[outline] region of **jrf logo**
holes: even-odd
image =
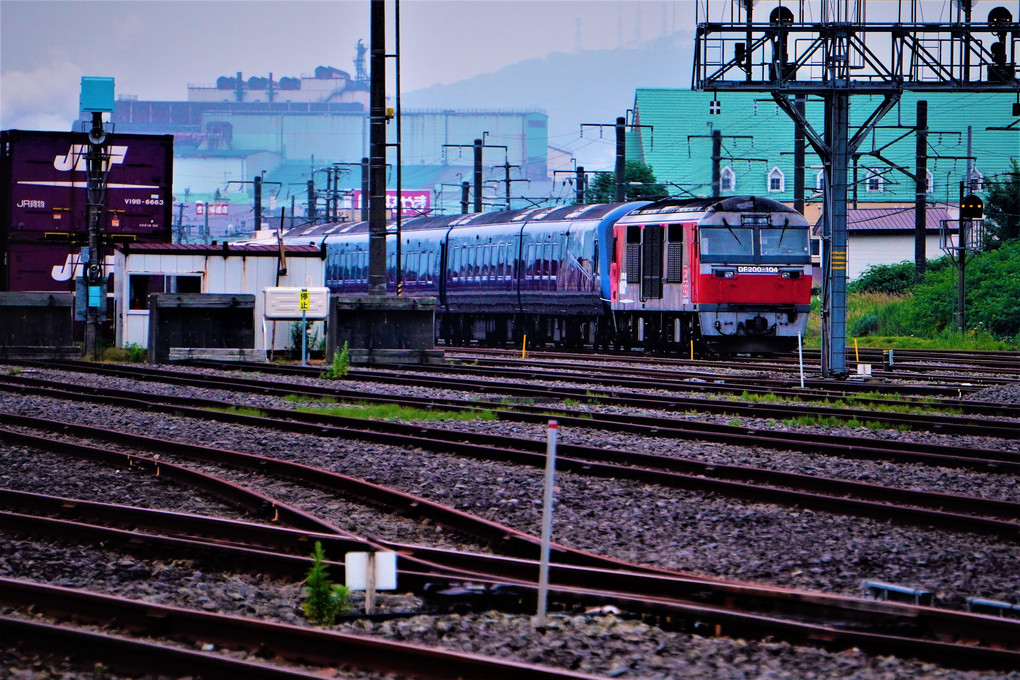
[[[78,171],[83,172],[87,171],[86,161],[89,145],[71,145],[67,154],[63,156],[56,156],[53,165],[59,171]],[[127,146],[108,146],[109,157],[108,164],[104,166],[104,170],[108,170],[110,164],[123,164],[128,148]]]

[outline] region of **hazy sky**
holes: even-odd
[[[220,75],[298,76],[312,73],[319,64],[333,66],[352,73],[357,41],[369,42],[369,0],[0,0],[0,128],[65,130],[76,117],[81,75],[115,77],[116,96],[135,95],[140,99],[187,100],[187,84],[213,85]],[[553,52],[611,48],[693,27],[694,0],[671,2],[650,0],[405,0],[401,2],[401,85],[404,92],[440,83],[449,83]],[[388,53],[393,53],[393,2],[387,2]]]
[[[319,64],[333,66],[352,73],[357,40],[369,41],[369,0],[0,0],[0,128],[66,130],[77,115],[81,75],[115,77],[116,96],[135,95],[140,99],[187,100],[187,84],[214,85],[218,76],[290,76],[311,75]],[[404,92],[459,80],[558,51],[611,49],[694,28],[696,0],[401,0],[401,84]],[[949,21],[953,0],[922,0],[920,21]],[[910,0],[867,0],[867,15],[870,20],[896,15]],[[714,20],[734,6],[729,0],[707,0]],[[393,53],[393,0],[387,0],[388,53]],[[856,6],[860,0],[827,0],[827,6]],[[983,20],[991,2],[976,5],[976,20]],[[822,0],[809,0],[807,14],[817,13]],[[761,1],[757,5],[765,13],[774,3]]]

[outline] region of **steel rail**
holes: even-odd
[[[981,640],[986,644],[1013,650],[1020,648],[1020,621],[929,607],[922,607],[693,576],[678,572],[646,573],[552,564],[553,603],[568,609],[607,604],[675,626],[678,615],[688,622],[722,619],[758,636],[770,634],[777,623],[835,626],[846,631],[896,634],[950,641]],[[56,519],[6,514],[5,518],[17,521],[9,526],[19,533],[40,533],[81,543],[89,538],[96,545],[130,548],[134,553],[170,554],[213,559],[234,569],[245,565],[255,572],[294,576],[309,565],[306,559],[217,542],[208,543],[150,535]],[[409,561],[400,554],[400,581],[420,593],[427,583],[452,583],[465,578],[472,582],[493,585],[510,582],[515,600],[501,599],[515,611],[533,609],[538,571],[537,562],[461,552],[459,561],[471,564],[471,571],[462,573],[443,571],[424,573],[406,569]],[[253,532],[279,533],[279,529],[252,527]],[[343,568],[343,563],[329,562],[329,566]]]
[[[529,358],[563,361],[634,363],[646,364],[653,360],[657,366],[709,369],[728,368],[762,370],[778,369],[791,370],[799,364],[799,357],[794,354],[780,354],[767,357],[729,357],[725,360],[705,359],[689,359],[675,356],[629,355],[560,352],[537,349],[529,351]],[[903,378],[895,371],[902,365],[905,372],[939,371],[953,369],[971,370],[971,373],[991,372],[1010,374],[1020,373],[1020,352],[1002,352],[995,358],[978,356],[970,359],[966,353],[927,354],[918,350],[894,349],[894,365],[892,369],[880,371],[882,376]],[[445,350],[447,358],[458,357],[476,358],[480,356],[502,357],[508,360],[519,360],[520,351],[485,348],[454,348]],[[861,348],[857,351],[847,351],[847,362],[869,363],[882,368],[888,357],[881,349]],[[803,350],[806,371],[817,374],[820,353],[816,350]],[[953,377],[937,373],[930,376],[934,380],[944,381]],[[976,377],[972,374],[956,377],[971,381]],[[995,376],[978,376],[997,382],[1002,379]]]
[[[559,468],[579,474],[619,478],[782,505],[800,505],[828,511],[937,526],[1016,539],[1020,530],[1017,504],[969,497],[959,497],[738,466],[707,464],[690,460],[609,450],[592,450],[582,447],[562,447]],[[495,546],[510,541],[503,527],[489,528],[471,525],[465,528],[466,515],[412,496],[390,494],[381,487],[313,468],[261,456],[173,442],[59,422],[52,422],[0,413],[0,422],[81,434],[195,458],[240,466],[350,493],[356,490],[368,500],[419,514],[429,507],[438,520]],[[377,431],[364,431],[365,421],[343,419],[325,416],[306,424],[191,408],[148,406],[169,412],[264,427],[268,425],[316,435],[351,436],[393,446],[431,448],[448,453],[543,467],[543,454],[506,448],[507,438],[376,422]],[[18,433],[0,430],[0,437],[19,438]],[[138,406],[137,400],[129,399],[118,403]],[[430,443],[423,437],[442,437]],[[285,411],[275,416],[286,417],[293,412]],[[525,440],[532,449],[539,442]],[[989,514],[983,517],[974,513],[983,511]]]
[[[0,578],[0,597],[8,606],[27,607],[55,618],[72,618],[85,624],[98,624],[126,629],[133,634],[196,642],[215,642],[224,647],[285,659],[293,663],[326,666],[356,667],[437,680],[464,678],[551,680],[560,679],[595,680],[597,676],[561,669],[364,636],[166,606],[65,588]],[[97,659],[114,668],[122,666],[138,671],[194,675],[197,668],[203,678],[322,678],[321,672],[308,672],[132,639],[124,636],[97,633],[2,616],[0,629],[28,643],[65,654],[69,647],[86,658]]]
[[[677,623],[713,628],[715,633],[737,636],[778,637],[792,642],[841,647],[857,646],[872,653],[903,653],[966,668],[1011,668],[1020,661],[1017,645],[1020,622],[988,616],[924,607],[839,598],[820,594],[733,584],[728,589],[727,601],[721,607],[663,595],[664,577],[645,574],[595,574],[604,588],[588,591],[583,587],[553,587],[554,601],[571,601],[575,603],[613,603],[625,611],[641,612],[674,627]],[[38,591],[43,588],[50,594],[67,590],[48,586],[31,586],[31,595],[22,595],[23,586],[11,586],[9,580],[0,579],[0,600],[10,605],[32,606],[36,611],[55,606],[57,615],[98,609],[80,604],[81,591],[71,591],[71,597],[79,601],[72,604],[53,605]],[[828,617],[842,605],[844,613],[855,613],[854,622],[828,620],[824,623],[789,617],[763,615],[753,610],[766,602],[785,604],[787,612],[810,610]],[[144,612],[144,622],[158,621],[159,629],[155,634],[167,635],[168,615],[162,606],[155,614],[148,603],[123,602],[114,615],[120,622],[129,619],[123,607],[136,607]],[[212,617],[222,631],[223,616],[179,609],[189,621],[178,624],[190,632],[219,639],[214,632],[207,632],[193,616]],[[631,583],[641,579],[654,581],[638,592],[629,594],[605,589],[603,585],[620,577]],[[737,601],[747,603],[743,608],[736,606]],[[294,645],[288,641],[287,648],[293,651]]]
[[[505,420],[546,421],[552,413],[563,423],[588,429],[600,427],[650,436],[692,439],[743,446],[780,448],[789,450],[851,458],[881,459],[965,468],[986,472],[1020,472],[1020,454],[972,447],[910,443],[881,439],[868,439],[857,436],[832,435],[769,430],[685,420],[664,420],[660,418],[585,413],[580,418],[569,412],[551,409],[547,406],[533,408],[517,405],[512,412],[493,411],[498,418]],[[75,399],[87,394],[92,399],[103,399],[137,408],[153,408],[148,401],[145,406],[138,405],[137,393],[0,375],[0,389]],[[262,408],[262,412],[277,418],[313,426],[320,423],[362,431],[366,422],[361,419],[315,414],[295,410]],[[412,436],[427,433],[431,438],[463,439],[464,433],[396,423],[375,423],[376,428]],[[224,402],[158,395],[146,395],[153,401],[176,406],[176,410],[198,406],[223,410]],[[404,403],[405,397],[370,398],[363,395],[361,401],[384,401]],[[485,435],[471,434],[475,441],[484,442]],[[492,442],[498,447],[504,438],[492,438]],[[492,404],[483,404],[483,409],[492,410]],[[480,408],[479,403],[470,403],[472,409]],[[202,417],[213,417],[203,411]],[[125,394],[131,394],[124,403]]]
[[[677,396],[661,397],[632,393],[606,392],[590,388],[586,390],[528,386],[513,386],[505,389],[521,396],[563,400],[596,400],[600,404],[680,412],[694,411],[754,418],[788,419],[798,415],[813,417],[863,421],[885,425],[891,428],[904,427],[936,433],[1015,439],[1020,423],[1006,422],[949,415],[904,414],[845,407],[814,405],[763,403],[744,404],[718,400]],[[217,389],[231,389],[268,395],[285,396],[311,395],[369,401],[377,399],[357,391],[301,385],[272,383],[259,380],[191,375],[142,369],[113,368],[104,370],[104,374],[144,380]],[[399,403],[427,403],[478,409],[478,403],[461,400],[383,397],[385,401]],[[492,383],[458,383],[448,379],[441,381],[442,388],[483,389],[492,391]],[[44,381],[18,376],[0,376],[0,380],[18,384],[48,384]],[[404,376],[395,381],[404,386],[409,383],[438,387],[436,381]],[[526,406],[514,405],[510,410],[528,412]],[[614,420],[613,416],[596,415],[601,420]],[[887,405],[905,406],[903,402],[883,402]],[[1020,417],[1020,409],[1009,409],[1015,417]],[[615,419],[624,422],[635,422],[635,418]],[[868,405],[880,405],[876,399]],[[1002,411],[1004,407],[995,407],[995,411]]]

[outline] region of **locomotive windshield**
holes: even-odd
[[[724,263],[731,262],[743,262],[754,263],[754,256],[755,230],[751,228],[722,226],[716,227],[705,226],[700,229],[700,248],[703,261]]]
[[[788,262],[807,262],[810,256],[809,231],[802,228],[779,227],[777,228],[761,228],[760,236],[761,255],[766,258],[779,257]]]

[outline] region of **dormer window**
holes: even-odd
[[[768,175],[768,192],[783,192],[785,189],[785,174],[776,166],[774,166]]]
[[[735,174],[731,166],[727,166],[720,171],[720,192],[725,193],[731,193],[735,191]]]

